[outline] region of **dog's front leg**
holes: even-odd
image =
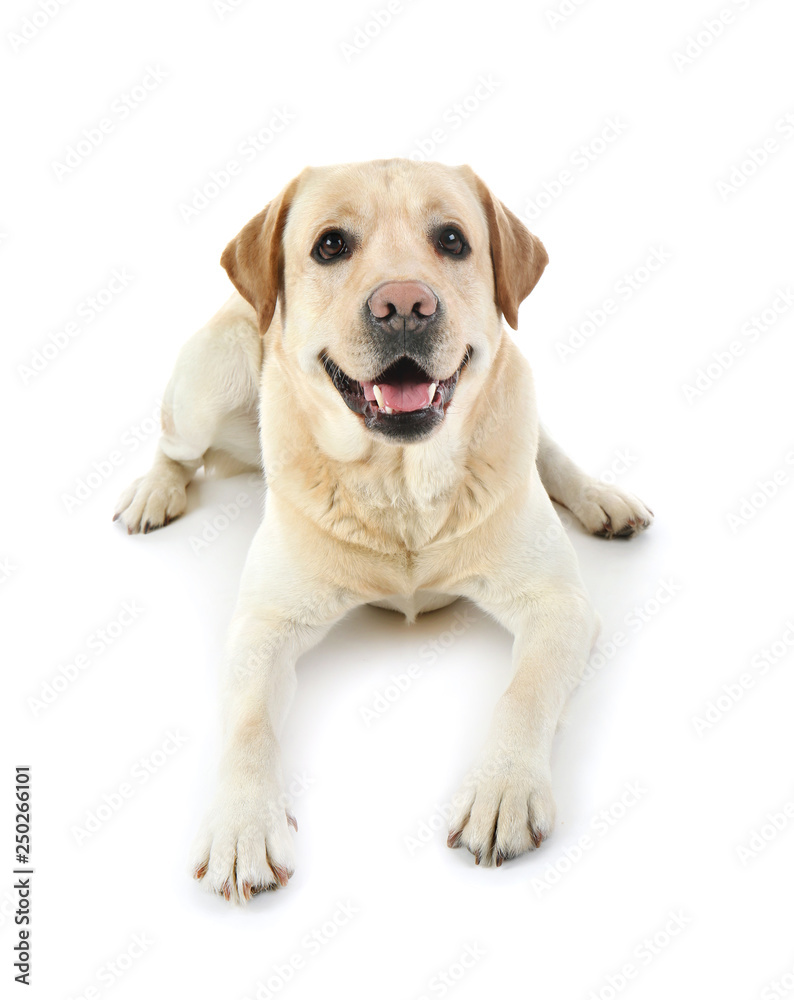
[[[537,458],[537,468],[545,489],[550,497],[571,511],[589,532],[604,538],[628,538],[641,532],[653,523],[653,513],[639,499],[613,484],[602,482],[584,473],[550,437],[545,428],[541,425]]]
[[[580,580],[574,555],[560,528],[555,555],[533,553],[515,536],[513,572],[503,572],[494,578],[475,580],[463,591],[514,633],[514,677],[499,701],[484,752],[453,801],[448,844],[452,847],[466,846],[478,863],[502,865],[502,861],[540,845],[553,829],[555,811],[550,768],[552,741],[566,700],[578,682],[597,634],[597,620]],[[517,580],[514,572],[522,562],[527,568]]]
[[[301,563],[301,544],[291,545],[290,533],[276,515],[274,497],[269,498],[266,516],[249,553],[225,655],[223,686],[223,742],[216,797],[192,851],[191,870],[206,888],[236,902],[247,902],[256,892],[286,884],[294,869],[294,852],[289,823],[298,828],[288,809],[282,774],[278,736],[295,687],[295,664],[299,655],[316,644],[336,620],[358,601],[346,592],[323,581],[316,568]]]

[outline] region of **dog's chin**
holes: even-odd
[[[407,413],[390,415],[378,413],[372,416],[365,415],[364,422],[367,429],[381,435],[395,444],[413,443],[426,439],[435,432],[444,420],[444,411],[433,410],[432,412]]]
[[[435,432],[444,420],[462,372],[469,360],[471,351],[470,347],[465,353],[461,363],[452,375],[443,379],[435,378],[412,359],[406,356],[399,358],[371,380],[357,381],[349,376],[324,352],[320,359],[332,383],[348,407],[361,418],[366,429],[398,444],[413,443],[426,439]]]

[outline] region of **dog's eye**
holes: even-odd
[[[439,247],[446,253],[458,256],[462,254],[467,247],[465,239],[460,231],[453,227],[446,227],[440,231],[437,242]]]
[[[324,260],[329,260],[343,255],[349,252],[347,244],[342,234],[337,231],[331,231],[323,235],[318,242],[315,248],[316,254]]]

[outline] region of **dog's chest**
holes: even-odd
[[[318,524],[341,541],[365,546],[385,553],[416,552],[423,549],[442,532],[455,506],[455,488],[445,484],[437,493],[427,482],[418,489],[401,474],[384,475],[363,470],[363,474],[347,476],[343,479],[329,479],[324,503],[316,506]]]
[[[353,472],[348,467],[343,475],[337,475],[332,463],[305,485],[305,510],[316,524],[342,544],[361,546],[375,552],[394,557],[406,567],[408,593],[415,587],[427,585],[427,581],[412,578],[419,554],[426,555],[429,548],[465,542],[466,535],[485,521],[502,501],[504,484],[486,475],[478,463],[470,461],[462,465],[455,463],[422,469],[398,464],[363,464]]]

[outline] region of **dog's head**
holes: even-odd
[[[361,434],[378,434],[399,444],[426,439],[445,419],[460,381],[483,388],[501,337],[500,313],[515,330],[519,304],[532,290],[549,259],[543,246],[468,167],[392,160],[304,170],[225,249],[221,260],[235,286],[256,310],[262,335],[270,328],[278,300],[283,328],[278,348],[301,406],[359,424]]]

